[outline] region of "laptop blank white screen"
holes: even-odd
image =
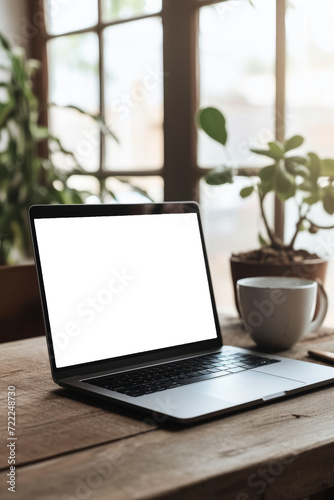
[[[196,214],[169,214],[35,219],[35,226],[56,363],[58,368],[196,342],[216,338],[216,330],[198,223]]]

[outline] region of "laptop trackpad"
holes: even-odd
[[[240,403],[257,400],[265,397],[269,399],[269,396],[292,390],[304,386],[304,382],[297,381],[254,371],[247,371],[229,376],[225,376],[201,382],[188,387],[191,391],[227,401],[235,403]]]

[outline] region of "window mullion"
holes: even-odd
[[[276,92],[275,115],[275,136],[278,141],[283,142],[285,138],[285,100],[286,56],[285,18],[286,8],[286,0],[276,0]],[[276,197],[275,200],[275,231],[278,237],[284,240],[284,203]]]
[[[164,0],[162,13],[164,34],[163,39],[164,79],[164,168],[165,200],[198,199],[198,177],[196,166],[197,135],[194,120],[197,104],[197,83],[196,72],[198,17],[198,11],[193,0]]]
[[[104,55],[103,34],[103,30],[101,29],[102,9],[101,0],[98,0],[98,24],[99,28],[97,32],[98,37],[99,57],[98,72],[99,70],[99,112],[104,119],[105,115],[105,108],[104,97],[105,93],[104,76]],[[99,169],[100,173],[104,168],[105,162],[105,137],[101,130],[100,132],[99,163]],[[104,179],[99,178],[100,184],[100,189],[101,195],[103,195],[104,189],[105,184]]]

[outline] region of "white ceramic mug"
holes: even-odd
[[[291,277],[253,277],[238,280],[237,287],[238,301],[242,319],[245,327],[256,343],[264,349],[277,350],[287,349],[300,339],[303,334],[315,330],[320,327],[324,320],[327,312],[328,304],[327,296],[321,284],[311,280]],[[316,317],[313,320],[318,296],[319,305]]]

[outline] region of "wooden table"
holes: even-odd
[[[187,427],[155,421],[154,417],[120,409],[112,404],[69,393],[55,385],[51,379],[44,337],[1,344],[1,444],[0,463],[1,471],[0,496],[2,500],[11,498],[26,500],[68,500],[181,499],[185,500],[210,499],[239,500],[260,499],[300,499],[309,497],[334,499],[334,387],[328,387],[285,400]],[[16,386],[16,493],[9,492],[5,483],[8,479],[7,386]],[[317,333],[313,333],[284,355],[300,359],[307,359],[307,350],[311,345],[334,351],[334,329],[324,328]],[[225,318],[223,326],[225,343],[252,348],[253,343],[235,318]]]

